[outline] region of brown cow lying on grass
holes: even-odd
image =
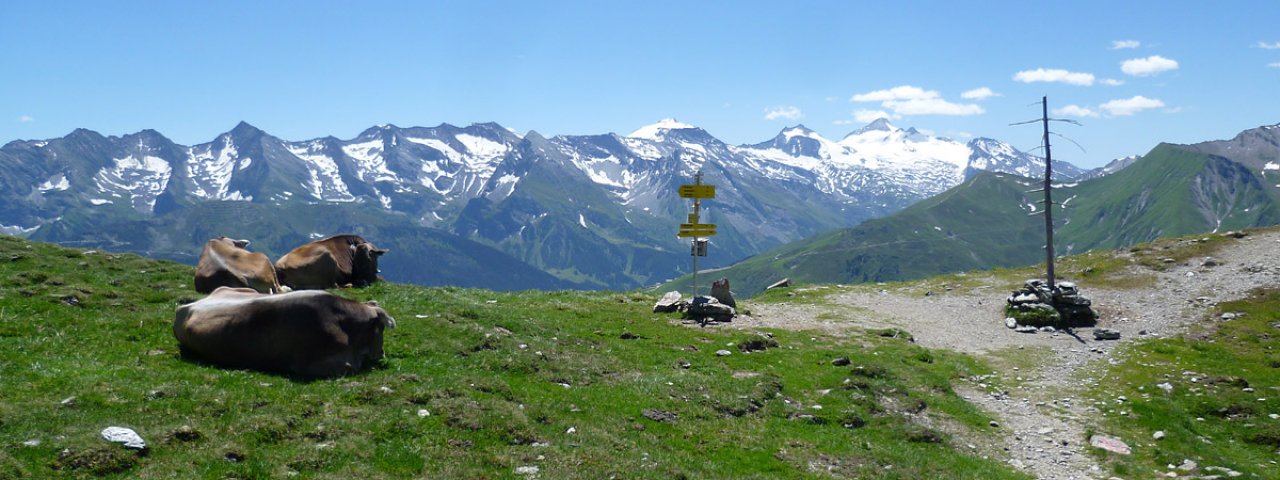
[[[206,242],[196,268],[194,283],[196,291],[200,293],[210,293],[219,287],[250,288],[263,293],[278,293],[282,291],[274,268],[269,258],[265,254],[246,251],[249,240],[237,240],[221,236]]]
[[[289,252],[276,261],[275,267],[280,283],[295,289],[323,289],[349,285],[361,287],[369,285],[378,280],[378,257],[386,253],[386,249],[379,249],[358,235],[335,235],[300,246]]]
[[[373,302],[361,303],[321,291],[301,291],[275,295],[261,294],[251,289],[220,287],[207,297],[177,309],[173,330],[183,352],[222,366],[286,373],[309,377],[328,377],[353,373],[377,362],[383,357],[383,330],[395,327],[395,320]]]

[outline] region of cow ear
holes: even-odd
[[[365,301],[364,303],[369,306],[374,307],[380,307],[379,303],[375,300]]]
[[[374,256],[379,256],[385,254],[390,250],[387,249],[373,249],[372,252]]]
[[[245,248],[250,244],[250,240],[240,239],[238,240],[233,240],[233,243],[236,247],[241,248]]]

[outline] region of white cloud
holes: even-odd
[[[883,102],[882,106],[888,108],[898,115],[932,115],[965,116],[983,114],[986,110],[975,104],[963,104],[953,103],[940,98],[927,98],[923,99],[896,100]]]
[[[1259,48],[1271,50],[1280,49],[1280,41],[1275,42],[1271,43],[1268,43],[1264,41],[1260,41],[1255,45]]]
[[[1130,116],[1145,110],[1162,108],[1166,105],[1161,101],[1157,99],[1151,99],[1140,95],[1127,99],[1118,99],[1109,101],[1098,106],[1098,108],[1110,115],[1115,116]]]
[[[20,115],[22,116],[18,117],[17,121],[21,123],[31,123],[35,121],[34,117],[33,117],[29,115]]]
[[[1084,118],[1085,117],[1098,117],[1099,115],[1096,111],[1076,105],[1072,104],[1061,108],[1053,109],[1054,116],[1055,115]]]
[[[878,90],[866,93],[854,95],[850,100],[854,102],[879,102],[899,100],[926,99],[937,98],[941,96],[936,90],[925,90],[921,88],[909,85],[902,85],[884,90]]]
[[[893,115],[883,110],[869,110],[861,109],[853,112],[855,122],[856,121],[862,124],[870,123],[881,118],[893,118]]]
[[[875,91],[854,95],[850,100],[856,102],[876,102],[893,115],[885,115],[886,111],[877,111],[861,110],[854,115],[873,120],[880,117],[893,118],[900,118],[907,115],[938,115],[961,116],[982,114],[986,110],[975,104],[960,104],[947,101],[935,90],[926,90],[922,88],[909,85],[902,85],[888,89]],[[871,117],[873,113],[880,116]]]
[[[1111,49],[1115,50],[1122,49],[1132,49],[1137,48],[1141,46],[1141,42],[1136,40],[1115,40],[1117,41],[1112,41],[1112,45]]]
[[[780,106],[776,107],[765,109],[764,120],[776,120],[780,119],[791,120],[797,120],[803,117],[802,112],[797,107],[791,106]]]
[[[1268,67],[1273,68],[1280,68],[1280,62],[1274,62],[1268,64]]]
[[[1098,82],[1106,86],[1120,86],[1126,83],[1122,80],[1116,79],[1102,79]]]
[[[981,100],[997,96],[1002,96],[1002,95],[993,91],[987,87],[982,87],[962,92],[961,97],[966,99]]]
[[[841,120],[836,120],[832,122],[833,124],[838,125],[850,125],[855,124],[855,120],[851,119],[839,119]],[[870,123],[868,122],[860,122],[863,123]]]
[[[1145,58],[1132,59],[1124,61],[1121,66],[1121,70],[1128,75],[1137,76],[1153,76],[1168,71],[1177,70],[1179,66],[1178,62],[1158,55],[1155,55]]]
[[[1091,86],[1095,80],[1094,74],[1079,72],[1072,72],[1062,69],[1050,69],[1038,68],[1034,70],[1026,70],[1017,72],[1012,79],[1025,83],[1040,82],[1058,82],[1082,86]]]

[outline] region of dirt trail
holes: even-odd
[[[993,361],[1004,380],[1022,379],[1020,386],[1006,392],[990,393],[975,386],[960,393],[999,418],[1000,429],[1007,433],[1002,445],[987,446],[994,452],[1003,452],[1010,464],[1042,479],[1091,479],[1108,477],[1085,452],[1084,435],[1088,417],[1099,414],[1084,398],[1087,389],[1099,387],[1095,378],[1102,362],[1113,361],[1115,347],[1130,342],[1182,333],[1191,324],[1202,321],[1218,303],[1242,298],[1253,288],[1280,285],[1280,231],[1268,231],[1230,241],[1214,255],[1217,265],[1205,266],[1205,257],[1194,258],[1160,272],[1132,267],[1157,276],[1153,287],[1119,290],[1094,288],[1082,281],[1082,293],[1092,299],[1100,317],[1097,327],[1121,330],[1123,337],[1117,341],[1095,341],[1090,328],[1075,329],[1075,334],[1018,333],[1004,327],[1002,309],[1008,288],[994,281],[978,288],[935,292],[926,296],[917,291],[868,291],[865,287],[829,296],[826,305],[751,305],[752,316],[731,322],[732,328],[752,329],[761,328],[811,329],[837,334],[864,328],[900,327],[912,333],[919,345],[984,356],[1000,355],[1039,364],[1019,371],[1007,361]]]

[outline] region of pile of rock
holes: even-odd
[[[1096,317],[1091,307],[1091,300],[1081,295],[1077,286],[1071,282],[1059,282],[1051,289],[1043,280],[1031,279],[1026,281],[1021,289],[1013,291],[1007,299],[1008,312],[1019,324],[1037,326],[1060,326],[1084,324],[1092,324]]]
[[[684,318],[697,321],[704,324],[709,321],[722,322],[730,322],[736,314],[736,309],[712,296],[698,296],[689,301],[682,300],[680,292],[672,291],[666,293],[655,305],[653,309],[654,313],[684,312]],[[732,297],[728,297],[731,302]]]

